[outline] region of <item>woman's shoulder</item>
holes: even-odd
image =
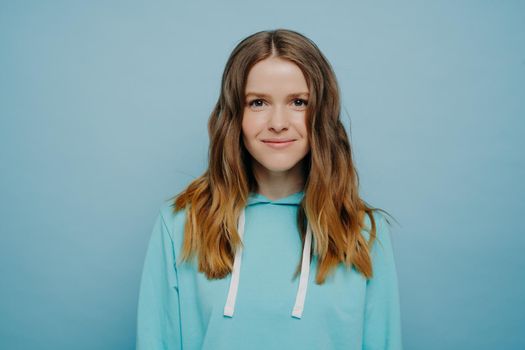
[[[376,232],[376,239],[380,241],[385,239],[389,240],[390,231],[389,226],[390,224],[385,213],[380,210],[376,209],[372,211],[372,215],[374,220]],[[367,214],[364,215],[362,233],[368,241],[369,237],[370,239],[370,234],[372,227],[370,216]]]
[[[184,229],[184,225],[186,217],[186,208],[176,211],[175,208],[173,199],[165,200],[165,201],[161,203],[158,214],[166,226],[170,235],[173,240],[179,240]]]

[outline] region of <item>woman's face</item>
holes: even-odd
[[[254,65],[248,74],[245,93],[245,103],[242,124],[243,141],[246,148],[254,160],[254,171],[266,171],[272,173],[299,173],[301,162],[310,149],[307,137],[306,118],[306,111],[309,91],[303,73],[297,65],[290,61],[279,58],[273,57],[260,61]]]

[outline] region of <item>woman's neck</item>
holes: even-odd
[[[257,183],[257,192],[272,200],[283,198],[300,191],[304,189],[304,181],[303,166],[302,162],[297,163],[295,166],[288,170],[276,172],[268,169],[256,162],[253,162],[253,173]]]

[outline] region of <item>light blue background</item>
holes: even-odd
[[[130,349],[134,348],[136,303],[143,258],[156,213],[162,203],[205,169],[208,144],[206,122],[219,93],[220,76],[228,55],[240,39],[258,30],[282,27],[298,30],[314,40],[332,63],[341,85],[345,125],[349,128],[363,196],[370,204],[386,209],[399,220],[392,230],[400,284],[405,349],[525,349],[525,256],[524,202],[525,154],[525,1],[330,1],[271,1],[187,1],[0,1],[0,275],[0,349]]]

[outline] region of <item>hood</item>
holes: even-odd
[[[312,231],[308,222],[303,250],[299,283],[298,289],[296,295],[295,303],[292,309],[291,316],[300,319],[302,316],[309,277],[310,267],[310,255],[312,240]],[[227,299],[224,309],[224,316],[233,317],[239,281],[243,249],[239,248],[235,254],[233,267]],[[300,205],[304,192],[300,191],[283,198],[272,200],[261,194],[257,193],[250,193],[247,203],[248,206],[263,204],[290,205]],[[243,241],[245,221],[245,207],[240,214],[237,227],[241,240]]]
[[[304,192],[300,191],[290,195],[286,197],[275,200],[271,200],[265,196],[261,194],[257,193],[250,193],[247,202],[247,206],[251,206],[257,204],[269,204],[292,205],[300,205],[301,201],[304,196]]]

